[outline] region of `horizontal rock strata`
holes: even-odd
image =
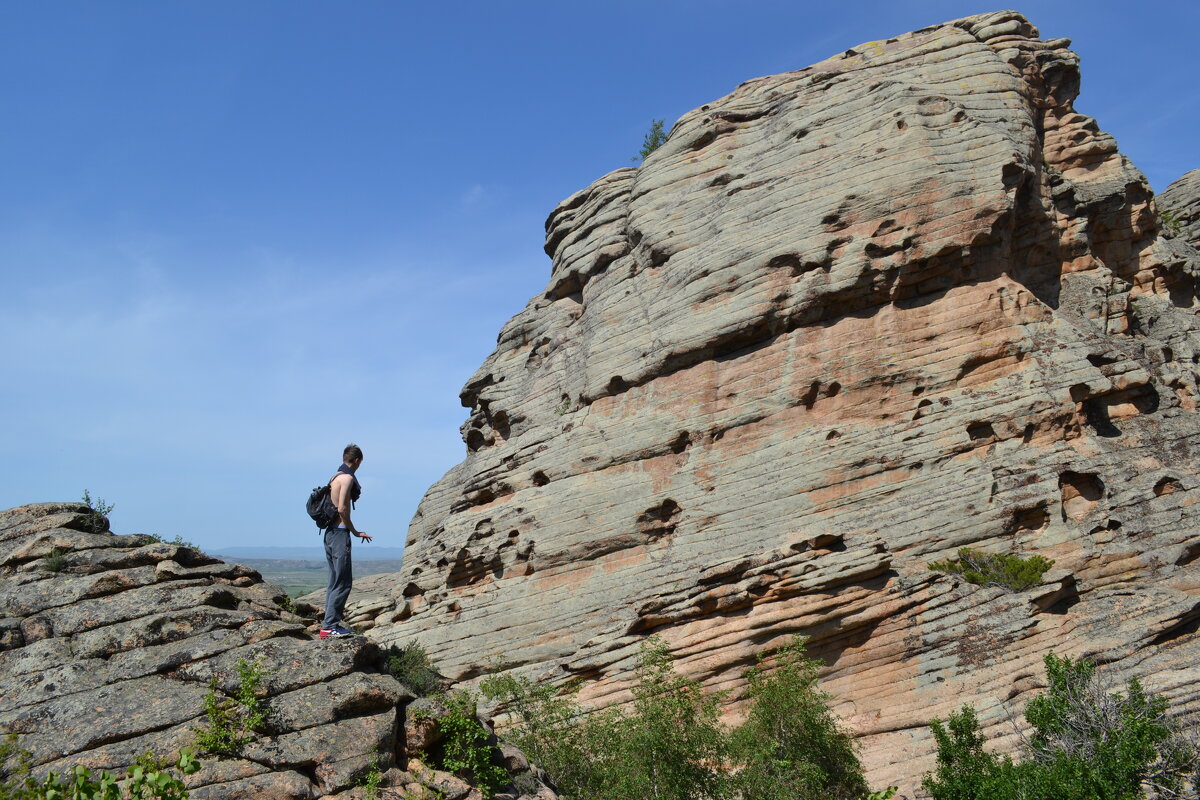
[[[382,643],[417,637],[457,680],[480,675],[494,658],[550,681],[585,678],[584,701],[623,703],[641,642],[661,634],[685,672],[739,698],[746,666],[793,634],[807,635],[844,720],[861,737],[872,780],[913,790],[934,753],[926,723],[973,701],[993,735],[1011,734],[1001,701],[1019,709],[1042,679],[1041,658],[1047,652],[1095,657],[1119,677],[1137,673],[1180,712],[1200,712],[1200,590],[1193,561],[1200,555],[1197,252],[1178,237],[1167,239],[1148,184],[1094,120],[1073,110],[1081,76],[1068,40],[1046,40],[1018,13],[1001,11],[864,44],[799,72],[756,79],[681,118],[642,167],[617,170],[559,204],[547,221],[550,284],[502,329],[494,352],[465,386],[467,458],[428,491],[410,527],[403,573],[360,581],[350,611]],[[973,586],[927,567],[963,547],[1046,556],[1056,562],[1043,584],[1021,593]]]
[[[1159,206],[1171,220],[1171,224],[1163,226],[1165,235],[1181,240],[1194,248],[1200,247],[1200,168],[1189,172],[1174,182],[1158,196],[1157,201]]]
[[[214,688],[220,698],[232,697],[238,688],[238,662],[260,665],[267,727],[231,757],[201,756],[202,769],[187,779],[194,800],[350,798],[373,765],[384,774],[382,797],[399,797],[424,785],[442,788],[445,797],[480,798],[479,791],[455,777],[424,766],[424,750],[406,745],[405,708],[415,696],[386,671],[380,646],[363,638],[323,642],[309,635],[306,621],[280,607],[286,596],[246,566],[223,563],[192,548],[141,535],[119,536],[106,532],[107,521],[79,503],[41,503],[0,512],[0,732],[18,734],[19,746],[30,754],[35,774],[66,771],[78,765],[121,773],[146,751],[171,759],[185,746],[196,750],[195,734],[204,724],[204,699]]]

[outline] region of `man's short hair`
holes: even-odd
[[[361,448],[354,443],[350,443],[345,448],[343,454],[343,463],[349,464],[358,459],[362,459],[363,455]]]

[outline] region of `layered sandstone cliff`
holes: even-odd
[[[1168,237],[1180,239],[1194,248],[1200,247],[1200,168],[1189,172],[1171,184],[1158,198],[1158,203],[1168,221],[1163,231]]]
[[[861,737],[872,778],[912,787],[933,751],[925,723],[971,700],[997,735],[1008,731],[999,701],[1020,705],[1040,680],[1043,653],[1089,654],[1120,674],[1135,672],[1187,713],[1200,712],[1200,585],[1193,562],[1200,555],[1197,252],[1180,239],[1166,240],[1149,185],[1092,119],[1073,110],[1081,75],[1067,39],[1043,41],[1021,14],[1000,11],[867,43],[804,70],[755,80],[684,116],[640,168],[617,170],[559,204],[547,220],[548,287],[502,329],[496,349],[464,388],[466,459],[429,490],[411,524],[403,573],[358,582],[352,619],[383,643],[418,638],[456,679],[479,675],[494,658],[551,681],[585,677],[584,701],[621,702],[642,640],[661,634],[689,674],[738,696],[741,671],[760,653],[796,633],[808,636],[845,720]],[[965,545],[1055,559],[1045,584],[1020,594],[970,585],[926,567]]]

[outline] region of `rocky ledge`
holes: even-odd
[[[367,773],[379,772],[381,798],[440,796],[452,800],[479,800],[480,792],[461,779],[424,764],[438,742],[436,713],[409,720],[406,711],[415,696],[387,672],[381,647],[363,637],[325,642],[311,636],[308,621],[284,609],[286,595],[246,566],[221,562],[191,547],[160,542],[155,536],[109,534],[106,521],[79,503],[44,503],[0,511],[0,731],[17,733],[38,774],[81,766],[120,772],[146,751],[169,759],[194,742],[204,723],[204,700],[213,686],[222,700],[238,691],[238,663],[258,665],[267,728],[229,757],[202,756],[203,768],[186,779],[196,800],[358,798]],[[497,744],[493,758],[515,776],[531,769],[519,752]],[[541,786],[536,797],[546,800],[555,795]]]

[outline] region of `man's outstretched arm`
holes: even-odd
[[[336,478],[332,488],[336,496],[335,500],[338,510],[341,523],[346,528],[354,535],[369,543],[372,538],[354,527],[351,517],[352,504],[350,498],[349,488],[352,478],[348,475],[343,474]]]

